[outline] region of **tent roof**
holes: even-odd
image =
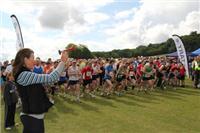
[[[198,48],[198,49],[192,52],[192,54],[200,55],[200,48]]]
[[[168,54],[165,56],[172,57],[177,57],[178,56],[177,52],[173,52],[173,53]],[[186,55],[189,56],[196,56],[198,55],[193,53],[187,52]]]

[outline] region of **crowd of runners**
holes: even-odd
[[[95,97],[96,95],[105,96],[116,95],[120,96],[128,91],[132,91],[136,93],[143,91],[146,93],[153,91],[157,88],[165,90],[169,86],[174,89],[178,86],[183,88],[185,85],[185,81],[186,71],[182,63],[181,63],[175,58],[170,58],[162,57],[158,58],[150,57],[139,57],[137,58],[108,59],[104,59],[98,58],[85,60],[87,59],[70,59],[69,63],[66,65],[65,70],[60,76],[59,81],[53,84],[49,85],[45,85],[46,90],[49,95],[51,101],[54,102],[52,97],[56,94],[64,97],[69,96],[73,100],[80,102],[80,97]],[[42,61],[37,57],[35,62],[35,66],[33,72],[40,74],[49,74],[58,66],[59,60],[53,62],[50,57],[46,63]],[[200,75],[200,57],[195,57],[190,63],[190,76],[194,83],[194,87],[198,88]],[[4,62],[1,66],[1,86],[5,80],[6,82],[6,75],[12,71],[12,60],[10,65],[8,61]]]
[[[169,58],[163,57],[159,58],[147,57],[130,58],[114,59],[106,59],[98,58],[85,60],[87,59],[69,59],[66,64],[61,61],[59,60],[53,62],[50,57],[47,62],[43,62],[38,56],[35,61],[33,58],[31,74],[37,73],[37,76],[21,76],[23,80],[18,80],[21,84],[25,86],[30,84],[28,90],[21,89],[25,92],[30,90],[32,82],[37,82],[39,83],[42,78],[38,78],[39,76],[44,77],[43,79],[45,82],[48,78],[50,84],[41,84],[43,93],[45,95],[47,94],[49,98],[48,103],[50,105],[54,105],[54,96],[56,95],[59,97],[68,98],[72,101],[80,103],[82,98],[85,97],[95,98],[97,96],[101,96],[105,97],[112,98],[111,95],[121,96],[126,93],[132,93],[136,94],[140,92],[150,93],[156,89],[160,89],[164,90],[168,88],[185,87],[186,70],[183,65],[175,58]],[[17,125],[14,120],[15,116],[16,107],[23,107],[23,102],[27,102],[19,98],[19,94],[16,87],[17,83],[14,80],[13,72],[14,73],[13,65],[15,61],[11,59],[11,62],[6,61],[2,64],[1,62],[1,82],[1,92],[3,93],[3,97],[5,105],[5,130],[11,130],[14,125]],[[196,88],[200,88],[200,56],[199,56],[189,61],[190,78],[193,80],[193,86]],[[38,115],[32,115],[31,119],[43,120],[42,114]],[[64,64],[59,74],[57,72],[61,64]],[[23,120],[22,123],[26,125],[28,122]],[[25,126],[24,131],[30,129]],[[36,88],[32,90],[40,89],[41,88]],[[39,130],[43,130],[43,128],[39,128]],[[20,116],[25,117],[24,114]],[[37,123],[33,124],[37,126]],[[54,80],[50,79],[53,78]]]

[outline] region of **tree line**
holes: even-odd
[[[141,56],[147,56],[162,55],[174,52],[176,51],[176,48],[174,42],[172,38],[168,38],[167,41],[160,43],[151,44],[151,43],[146,46],[145,45],[141,45],[137,47],[134,49],[125,49],[119,50],[121,49],[115,49],[111,51],[105,52],[92,52],[88,49],[86,45],[82,44],[77,45],[72,43],[68,44],[67,48],[71,47],[75,47],[75,50],[70,52],[69,51],[69,56],[73,58],[80,59],[85,58],[85,59],[97,57],[110,58],[110,57],[117,58],[123,58],[123,57],[127,58]],[[180,37],[184,45],[187,52],[191,52],[199,48],[200,48],[200,34],[197,33],[197,31],[194,31],[189,34],[190,35],[185,35]]]

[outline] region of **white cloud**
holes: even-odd
[[[67,39],[66,38],[62,38],[57,36],[49,38],[50,37],[43,37],[32,31],[28,29],[24,29],[23,33],[24,45],[26,48],[30,48],[34,50],[35,54],[35,56],[38,56],[42,58],[40,59],[46,60],[50,57],[54,59],[54,60],[60,58],[58,54],[58,50],[61,49],[61,50],[66,47],[68,43],[73,42],[75,41]],[[6,60],[6,59],[10,60],[14,58],[17,51],[16,50],[16,35],[14,29],[12,30],[5,28],[0,27],[1,43],[0,41],[1,46],[0,55],[0,60]]]
[[[134,48],[140,45],[152,43],[158,43],[164,41],[169,38],[172,34],[176,34],[183,35],[188,34],[192,31],[196,31],[200,32],[199,23],[199,1],[181,0],[182,1],[174,0],[169,1],[161,0],[162,1],[154,0],[140,0],[141,6],[136,9],[131,19],[124,19],[114,24],[108,28],[104,29],[104,33],[108,36],[105,42],[109,42],[113,44],[114,48],[120,49],[125,48]],[[122,15],[124,13],[125,18],[132,10],[133,9],[127,10],[121,12]],[[120,13],[116,15],[120,19]],[[122,16],[123,19],[123,15]]]
[[[86,20],[88,24],[97,24],[98,23],[109,19],[109,16],[103,13],[95,12],[91,12],[93,13],[88,13],[84,15],[84,19]]]
[[[164,41],[171,36],[174,28],[174,26],[173,25],[165,24],[158,24],[160,25],[153,26],[147,29],[141,37],[143,38],[143,42],[147,44],[151,42],[151,43],[155,43]]]
[[[55,36],[49,37],[41,36],[36,33],[33,32],[29,30],[25,30],[24,33],[24,37],[25,47],[27,47],[33,49],[35,53],[35,56],[39,56],[42,60],[46,60],[50,57],[54,60],[60,58],[59,53],[58,55],[58,50],[60,50],[64,49],[67,45],[68,43],[73,42],[75,41],[68,38],[69,37],[61,36]]]
[[[95,24],[109,18],[109,16],[99,12],[95,12],[96,9],[100,7],[110,3],[114,1],[110,0],[94,0],[96,1],[90,0],[81,0],[77,1],[67,1],[56,3],[46,3],[41,13],[40,12],[39,20],[42,26],[44,27],[58,29],[62,29],[70,23],[72,26],[72,24],[76,25],[78,24],[80,25]]]
[[[111,3],[116,2],[113,0],[69,0],[69,2],[70,4],[78,9],[79,9],[84,12],[90,12],[95,11],[101,7],[102,7]]]
[[[190,12],[185,19],[186,20],[181,21],[178,28],[174,31],[176,34],[180,34],[182,35],[190,33],[192,31],[196,31],[200,32],[200,11],[192,11],[194,12]]]
[[[96,9],[110,3],[114,1],[110,0],[94,0],[66,1],[49,2],[41,1],[28,1],[30,2],[22,1],[15,1],[15,2],[5,0],[0,6],[2,11],[7,14],[11,14],[15,13],[19,20],[21,24],[22,31],[25,45],[25,47],[29,47],[35,51],[35,56],[39,56],[44,60],[49,57],[53,57],[54,59],[59,58],[57,50],[62,49],[67,46],[67,44],[71,42],[76,43],[84,43],[82,42],[78,42],[72,38],[79,34],[84,34],[88,32],[92,29],[94,24],[108,19],[108,16],[104,14],[99,12],[95,12]],[[1,37],[1,48],[5,50],[0,52],[1,60],[9,59],[9,60],[13,58],[16,53],[16,37],[14,29],[10,30],[12,28],[13,28],[11,24],[10,28],[0,28],[2,34],[6,34],[6,36]],[[54,32],[59,34],[53,36]],[[43,33],[43,36],[39,35]],[[49,33],[51,35],[49,38]]]
[[[0,4],[1,9],[5,12],[9,14],[11,14],[15,13],[18,18],[22,20],[26,23],[33,26],[34,24],[34,29],[36,29],[40,31],[49,30],[47,29],[64,30],[62,29],[67,30],[72,33],[77,33],[77,25],[81,25],[80,26],[79,28],[86,27],[86,25],[89,30],[90,28],[89,24],[95,24],[105,20],[109,18],[109,16],[105,14],[98,12],[94,11],[103,6],[113,2],[113,0],[77,0],[73,1],[69,0],[47,1],[43,0],[31,1],[15,1],[3,0],[2,4]],[[70,30],[65,28],[71,26]],[[84,30],[79,30],[81,31],[86,30],[82,29]],[[74,29],[71,28],[74,27]]]
[[[129,17],[133,15],[137,10],[137,8],[131,8],[133,9],[129,10],[122,11],[118,13],[113,17],[116,19],[124,19]]]
[[[36,8],[37,7],[28,6],[31,4],[27,3],[23,3],[26,1],[22,2],[7,0],[1,0],[0,8],[2,12],[3,11],[9,14],[14,14],[12,13],[19,14],[27,15],[27,13],[33,12]]]
[[[188,34],[192,31],[196,31],[200,32],[199,23],[200,17],[199,6],[199,2],[195,0],[173,0],[169,1],[161,0],[140,0],[140,6],[119,12],[115,16],[111,16],[107,12],[102,13],[98,9],[113,2],[113,0],[84,0],[64,1],[60,0],[57,2],[44,2],[39,1],[25,2],[12,2],[5,0],[0,6],[3,11],[9,14],[15,13],[22,24],[22,31],[24,38],[25,46],[31,48],[35,51],[35,55],[40,57],[45,60],[49,57],[58,58],[57,50],[65,47],[68,43],[72,42],[78,44],[86,44],[91,51],[109,51],[114,49],[131,48],[137,47],[139,45],[143,44],[156,43],[164,41],[173,34],[183,35]],[[1,56],[12,59],[16,52],[15,50],[16,38],[14,29],[12,30],[0,27],[0,33],[4,35],[1,40],[1,46],[4,50],[0,52]],[[91,40],[81,38],[77,40],[73,39],[80,35],[87,34],[101,34],[106,37],[101,40],[95,38]],[[92,32],[97,29],[99,32]],[[102,26],[101,22],[105,22]]]
[[[39,17],[39,20],[42,26],[44,27],[56,29],[63,29],[66,23],[72,21],[75,23],[82,24],[84,24],[84,20],[82,12],[81,12],[77,9],[71,6],[67,3],[53,3],[55,4],[49,3],[51,4],[46,4]]]
[[[0,27],[0,60],[12,59],[15,55],[16,45],[16,39],[12,37],[16,35],[15,34],[14,32],[2,27]]]
[[[83,41],[85,42],[80,42],[77,44],[87,44],[87,47],[92,51],[109,51],[113,50],[113,46],[109,43],[104,42],[90,41]]]

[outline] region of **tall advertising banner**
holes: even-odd
[[[186,70],[186,75],[189,76],[189,72],[188,65],[187,57],[184,45],[181,40],[179,36],[177,35],[173,35],[172,38],[174,40],[176,47],[178,55],[180,61],[184,66]]]
[[[17,17],[14,15],[9,16],[11,17],[16,33],[17,37],[17,42],[16,47],[17,51],[21,49],[22,48],[24,48],[24,44],[21,30]]]

